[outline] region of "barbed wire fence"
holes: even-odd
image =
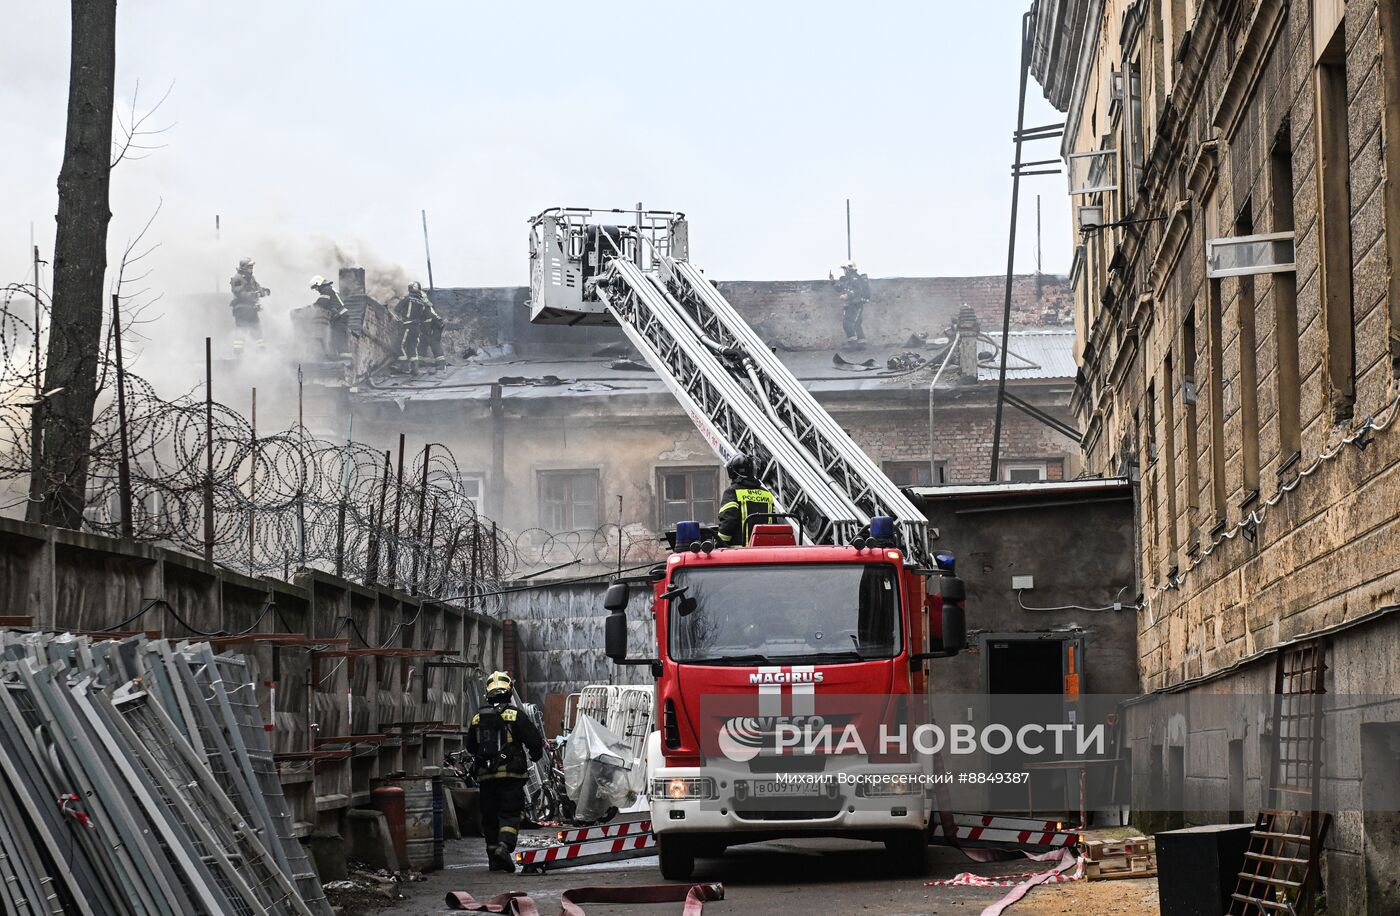
[[[665,557],[656,533],[642,525],[604,524],[584,531],[556,532],[537,527],[510,533],[478,511],[477,492],[467,484],[449,447],[433,442],[410,454],[351,441],[333,441],[311,432],[299,421],[278,429],[255,428],[253,418],[196,390],[172,400],[162,398],[144,377],[116,365],[121,334],[109,330],[98,368],[100,401],[87,462],[85,530],[175,547],[249,574],[287,578],[299,568],[319,569],[361,581],[452,601],[493,593],[509,580],[578,567],[578,571],[636,567]],[[33,286],[9,285],[0,299],[0,484],[5,490],[0,510],[10,512],[50,497],[59,481],[33,479],[35,415],[53,393],[42,390],[43,347],[36,347],[36,320],[47,335],[59,332],[47,325],[47,304],[41,290],[35,316]]]
[[[435,598],[487,592],[512,576],[520,565],[514,539],[478,511],[449,449],[433,442],[408,455],[401,442],[397,455],[355,441],[332,441],[314,434],[298,421],[284,429],[260,430],[240,411],[193,393],[167,401],[139,374],[117,370],[112,334],[98,366],[100,407],[93,421],[83,528],[98,533],[173,546],[249,574],[287,577],[303,566]],[[46,320],[46,303],[40,295],[37,316],[27,307],[34,297],[33,287],[9,286],[0,302],[0,482],[6,483],[5,511],[50,497],[56,480],[32,480],[36,412],[53,393],[42,390],[42,349],[35,346],[35,320]]]

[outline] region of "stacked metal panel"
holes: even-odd
[[[240,657],[215,653],[207,643],[192,644],[134,638],[119,641],[0,631],[0,841],[0,909],[8,913],[157,914],[329,914],[331,910],[292,828],[252,680]]]

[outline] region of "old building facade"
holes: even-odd
[[[686,518],[714,519],[726,480],[716,458],[662,381],[630,348],[619,328],[536,326],[528,322],[527,289],[455,289],[434,290],[434,301],[448,321],[453,365],[446,374],[409,377],[372,372],[347,393],[357,435],[389,443],[402,431],[412,444],[431,440],[448,446],[486,513],[517,535],[524,570],[540,571],[578,557],[589,565],[617,565],[620,527],[623,564],[656,556],[659,532]],[[791,370],[897,484],[911,487],[986,480],[989,473],[996,398],[1002,278],[876,278],[865,318],[866,346],[843,350],[842,307],[830,280],[720,283],[720,288]],[[1017,277],[1008,353],[1008,388],[1037,408],[1068,422],[1074,367],[1064,277]],[[1079,474],[1078,449],[1073,439],[1009,407],[1003,417],[1001,478],[1015,481],[1062,480]],[[374,335],[361,335],[361,350],[376,346]],[[578,575],[572,565],[553,575]]]
[[[1031,69],[1052,103],[1067,113],[1063,146],[1079,235],[1072,276],[1080,379],[1075,398],[1088,474],[1125,471],[1138,480],[1139,658],[1143,692],[1275,692],[1275,660],[1301,643],[1322,636],[1328,694],[1393,693],[1400,684],[1400,553],[1400,438],[1396,432],[1400,331],[1400,7],[1391,0],[1039,0]],[[1396,773],[1396,727],[1379,707],[1365,707],[1328,733],[1321,776],[1334,792],[1324,868],[1349,894],[1328,900],[1332,911],[1392,911],[1397,892],[1380,877],[1396,859],[1395,834],[1360,803],[1387,766]],[[1238,721],[1215,733],[1134,734],[1133,774],[1185,787],[1191,821],[1232,820],[1279,801],[1269,790],[1280,769],[1260,722]]]

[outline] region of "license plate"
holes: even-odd
[[[793,797],[816,796],[821,794],[821,787],[815,784],[798,782],[782,782],[775,780],[764,780],[752,782],[753,797]]]

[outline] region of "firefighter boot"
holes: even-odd
[[[511,852],[503,842],[494,845],[488,846],[487,851],[490,871],[494,872],[498,871],[512,873],[516,870]]]

